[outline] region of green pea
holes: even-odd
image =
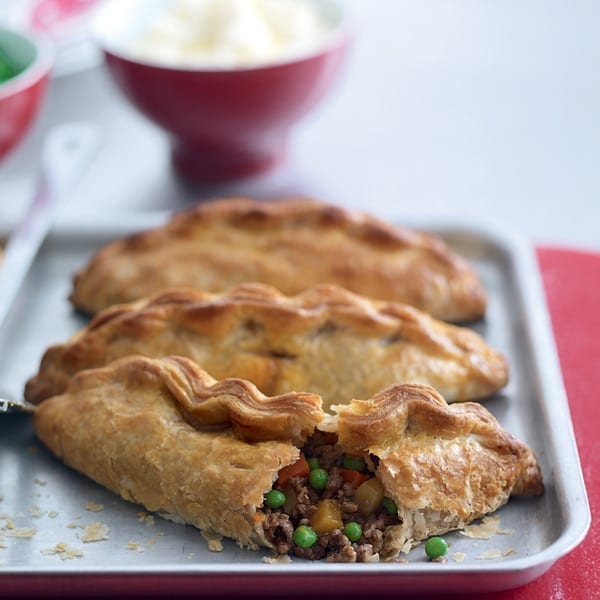
[[[382,502],[383,506],[388,513],[395,516],[397,515],[398,510],[397,506],[392,499],[388,497],[384,497],[384,498]]]
[[[343,468],[350,469],[358,471],[364,471],[366,468],[366,463],[364,458],[360,457],[344,456],[343,461]]]
[[[327,486],[328,478],[328,472],[324,469],[320,468],[316,468],[309,473],[309,481],[312,487],[317,490],[323,490]]]
[[[443,557],[447,552],[448,548],[447,544],[443,538],[438,536],[435,536],[428,539],[425,545],[425,552],[428,557],[433,560],[434,559]]]
[[[309,471],[311,471],[315,469],[320,468],[319,463],[319,461],[317,457],[312,457],[307,459],[307,460],[309,467]]]
[[[355,542],[361,537],[362,533],[362,528],[360,524],[355,522],[350,522],[345,525],[343,532],[350,541]]]
[[[294,543],[298,546],[302,548],[309,548],[313,546],[317,540],[317,535],[315,531],[310,527],[306,525],[301,525],[294,531],[293,538]]]
[[[273,489],[268,492],[265,496],[265,504],[268,508],[275,509],[282,507],[286,501],[286,497],[284,493],[278,490]]]

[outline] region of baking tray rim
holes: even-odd
[[[566,499],[564,526],[556,539],[540,551],[524,557],[506,558],[491,564],[486,561],[481,564],[447,563],[435,566],[447,574],[506,574],[536,571],[539,576],[583,541],[591,525],[591,513],[550,319],[547,308],[543,286],[533,247],[515,230],[505,225],[478,219],[423,219],[403,221],[401,225],[437,233],[444,237],[461,236],[485,241],[509,258],[525,313],[529,321],[528,331],[535,333],[536,341],[544,351],[531,351],[537,375],[543,373],[551,377],[539,377],[543,398],[552,397],[552,402],[542,402],[553,435],[567,437],[569,442],[556,457],[553,472],[564,477],[567,472],[571,483]],[[77,576],[87,574],[125,576],[136,575],[175,576],[220,576],[245,575],[262,576],[271,574],[286,575],[314,575],[318,566],[318,574],[368,574],[404,576],[432,575],[431,565],[427,563],[377,563],[348,565],[343,563],[291,563],[244,563],[181,565],[123,565],[119,567],[83,566],[55,567],[1,566],[1,576]],[[147,212],[125,212],[121,214],[66,217],[59,221],[50,233],[46,243],[71,238],[96,237],[119,237],[161,225],[175,211],[151,211]],[[0,223],[0,238],[10,234]],[[397,217],[385,217],[391,222],[400,223]]]

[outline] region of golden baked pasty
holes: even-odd
[[[118,240],[101,249],[75,277],[70,301],[83,312],[94,313],[113,304],[130,302],[172,286],[192,286],[206,291],[219,292],[246,281],[256,281],[272,285],[284,293],[294,295],[315,284],[332,283],[371,297],[410,304],[443,320],[457,322],[477,319],[483,316],[486,308],[486,294],[473,267],[435,235],[391,225],[362,212],[355,212],[309,199],[290,199],[275,201],[258,201],[246,198],[229,198],[203,203],[177,214],[165,225]]]
[[[126,355],[139,354],[151,357],[178,355],[189,357],[216,378],[239,377],[250,380],[266,395],[275,395],[296,390],[307,390],[322,396],[325,411],[333,404],[370,396],[392,383],[411,382],[432,385],[450,401],[482,399],[496,392],[507,383],[508,371],[505,357],[485,343],[482,337],[470,329],[436,320],[412,307],[397,303],[371,300],[330,284],[317,286],[290,298],[263,284],[244,284],[220,294],[185,288],[169,290],[129,305],[117,305],[98,313],[91,323],[64,343],[49,348],[42,359],[39,371],[26,385],[25,396],[29,402],[38,403],[45,398],[62,392],[73,374],[84,369],[101,366]]]
[[[41,441],[67,464],[130,501],[142,504],[146,509],[194,525],[206,533],[231,537],[244,547],[266,546],[281,554],[292,553],[303,558],[353,562],[393,558],[426,537],[458,528],[502,506],[511,494],[533,495],[543,493],[542,477],[532,451],[504,431],[486,409],[475,404],[447,405],[433,389],[419,385],[392,386],[371,399],[337,407],[339,417],[325,416],[315,394],[295,393],[266,398],[251,383],[236,379],[216,381],[188,359],[176,357],[157,359],[127,357],[102,368],[83,371],[72,378],[67,393],[50,398],[35,408],[34,426]],[[362,527],[360,538],[351,543],[343,531],[349,521]],[[319,541],[310,545],[295,532],[303,526],[311,529]],[[309,476],[307,458],[318,461],[321,483]]]

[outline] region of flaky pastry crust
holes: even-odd
[[[483,316],[486,306],[486,294],[474,269],[437,236],[403,227],[394,226],[367,214],[309,199],[297,198],[274,201],[259,201],[246,198],[229,198],[199,204],[174,216],[165,225],[118,240],[101,249],[75,277],[70,301],[84,312],[95,313],[113,304],[133,301],[169,287],[185,285],[217,293],[244,281],[259,281],[273,286],[287,294],[296,294],[314,284],[332,283],[371,297],[410,304],[443,320],[456,322],[477,319]]]
[[[32,404],[62,392],[73,374],[87,368],[98,367],[132,353],[156,357],[174,354],[189,357],[217,378],[238,377],[250,380],[265,394],[276,395],[292,391],[308,390],[322,396],[326,412],[330,405],[358,397],[368,397],[395,382],[414,382],[432,385],[450,401],[482,399],[501,389],[508,380],[507,361],[501,353],[488,346],[481,336],[469,329],[437,320],[414,308],[403,304],[371,300],[330,284],[316,286],[294,297],[285,296],[273,288],[260,284],[243,284],[219,295],[190,288],[172,289],[129,305],[117,305],[99,313],[90,324],[64,343],[49,348],[43,357],[39,371],[26,385],[25,396]]]
[[[271,440],[290,440],[296,444],[301,444],[315,429],[316,424],[323,420],[322,401],[318,395],[302,392],[292,392],[272,397],[265,396],[251,382],[237,378],[229,378],[218,381],[201,369],[196,364],[185,358],[175,356],[162,360],[161,373],[164,382],[176,400],[183,415],[195,428],[204,429],[218,427],[231,427],[235,435],[242,440],[252,442]]]
[[[493,415],[482,405],[476,403],[448,404],[432,387],[408,384],[391,386],[368,400],[354,400],[348,404],[332,407],[338,413],[338,430],[339,444],[346,452],[360,455],[367,453],[377,458],[377,476],[398,506],[401,525],[386,537],[386,555],[407,550],[421,540],[463,527],[474,520],[496,510],[506,503],[510,495],[540,495],[543,491],[543,480],[536,457],[526,444],[519,441],[501,427]]]

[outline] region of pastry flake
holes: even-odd
[[[374,298],[410,304],[443,320],[456,322],[478,319],[484,315],[487,300],[485,291],[474,268],[455,252],[438,236],[404,227],[394,226],[363,212],[353,211],[311,199],[293,198],[276,201],[259,201],[247,198],[229,198],[200,203],[188,210],[175,214],[165,225],[118,240],[104,247],[75,275],[70,301],[84,312],[95,313],[111,305],[131,302],[170,287],[189,286],[212,292],[221,292],[244,281],[258,281],[275,287],[292,296],[315,284],[331,283]]]
[[[329,406],[358,397],[369,397],[391,384],[398,382],[416,382],[434,386],[450,401],[483,399],[495,393],[506,384],[508,377],[507,361],[502,354],[489,346],[482,337],[468,328],[442,322],[412,307],[398,303],[372,300],[332,285],[315,286],[296,296],[286,296],[269,286],[248,282],[223,293],[211,293],[189,288],[171,289],[132,304],[112,306],[101,312],[85,327],[64,343],[49,348],[42,359],[39,371],[26,385],[25,398],[34,404],[65,390],[71,376],[84,369],[99,367],[124,356],[137,354],[153,357],[172,355],[187,356],[218,379],[237,377],[251,381],[265,394],[272,396],[306,389],[322,397],[324,410],[328,412]]]

